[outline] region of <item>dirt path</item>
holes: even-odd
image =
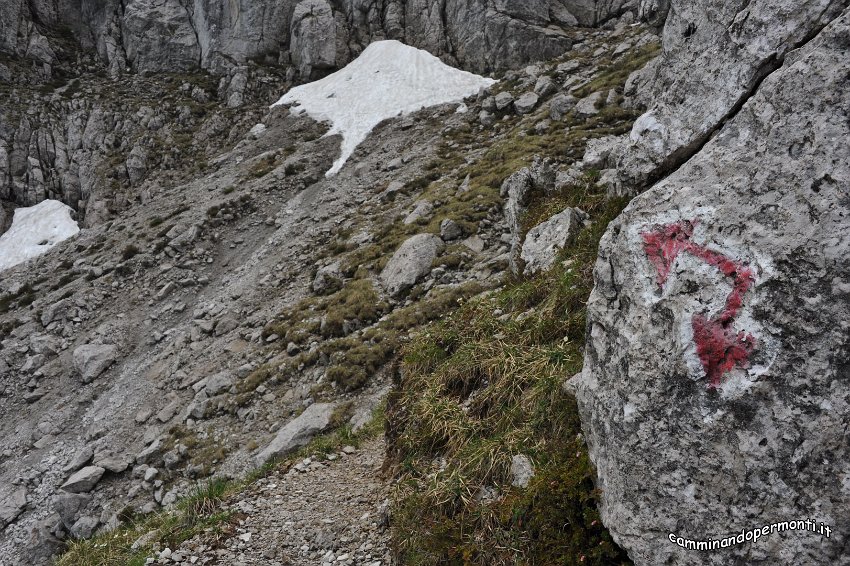
[[[188,541],[169,556],[161,556],[156,563],[171,564],[218,564],[231,566],[313,566],[322,564],[386,566],[390,564],[389,532],[383,525],[383,509],[387,495],[387,486],[380,473],[384,452],[384,439],[372,439],[357,449],[347,447],[325,459],[321,457],[306,459],[286,471],[276,472],[258,481],[241,493],[239,499],[226,505],[239,519],[234,533],[228,538],[214,545],[195,540]]]

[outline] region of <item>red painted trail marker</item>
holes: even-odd
[[[754,282],[753,270],[747,265],[693,242],[692,238],[694,229],[698,221],[683,221],[659,226],[641,234],[645,252],[657,271],[659,284],[663,286],[669,277],[673,263],[681,253],[687,252],[719,270],[724,276],[733,279],[733,288],[720,312],[708,318],[702,313],[695,314],[692,319],[693,334],[698,356],[709,381],[709,388],[716,388],[721,382],[724,375],[736,367],[747,368],[750,364],[749,359],[756,346],[756,338],[742,331],[736,332],[733,326],[735,319],[743,304],[743,298]]]

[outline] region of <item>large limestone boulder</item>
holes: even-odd
[[[112,345],[87,344],[76,348],[73,353],[73,362],[74,368],[81,377],[84,383],[89,383],[101,375],[110,366],[114,363],[117,358],[117,348]]]
[[[442,239],[434,234],[418,234],[408,239],[402,244],[389,261],[380,276],[381,282],[389,295],[393,297],[399,297],[431,272],[432,263],[444,246]]]
[[[847,11],[802,48],[788,55],[781,69],[769,76],[731,122],[690,161],[651,190],[636,198],[603,237],[595,273],[596,285],[588,305],[589,332],[584,371],[568,384],[575,389],[592,460],[597,468],[602,520],[636,564],[836,564],[846,561],[850,507],[847,464],[850,460],[846,429],[850,414],[850,233],[847,188],[850,183],[850,98],[846,83],[850,68],[847,52],[850,18]],[[831,536],[817,532],[774,532],[711,552],[684,549],[689,540],[716,540],[776,522],[808,519],[831,527]]]
[[[316,435],[326,430],[331,424],[333,414],[336,407],[335,403],[317,403],[310,406],[300,415],[282,427],[269,445],[257,454],[255,463],[259,466],[276,457],[280,457],[297,448],[305,445]]]

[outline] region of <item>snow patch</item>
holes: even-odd
[[[77,223],[71,218],[72,208],[56,200],[45,200],[34,206],[16,209],[10,229],[0,237],[0,270],[5,270],[44,253],[57,244],[77,234],[79,230]]]
[[[394,40],[371,43],[359,57],[344,68],[318,81],[293,88],[272,106],[294,104],[293,112],[305,112],[315,120],[330,122],[332,126],[327,135],[341,134],[343,138],[340,156],[325,175],[329,177],[338,172],[357,147],[382,120],[411,113],[426,107],[460,101],[495,83],[495,80],[450,67],[428,52],[408,46]]]

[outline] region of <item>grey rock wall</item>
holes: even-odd
[[[103,65],[109,77],[117,80],[129,71],[144,75],[205,69],[222,78],[216,95],[226,108],[237,108],[247,103],[251,69],[245,62],[259,57],[275,67],[291,67],[287,78],[314,79],[353,60],[371,41],[393,38],[427,50],[454,64],[483,73],[559,56],[573,46],[565,26],[594,26],[637,10],[637,2],[617,0],[536,0],[530,3],[511,0],[348,0],[344,1],[306,0],[213,2],[209,0],[32,0],[0,0],[0,53],[12,55],[17,66],[9,67],[0,60],[0,83],[55,85],[80,72],[81,65],[91,70]],[[28,96],[0,109],[0,200],[27,206],[48,198],[60,199],[94,220],[108,215],[104,201],[103,187],[128,179],[135,187],[148,169],[143,156],[153,148],[139,146],[139,137],[155,137],[163,122],[159,107],[152,107],[155,117],[135,115],[117,99],[106,105],[86,97],[59,103]],[[126,164],[116,172],[103,165],[119,152]],[[210,95],[192,92],[195,102],[206,103]]]
[[[788,27],[790,14],[777,7],[772,26],[759,25],[763,39],[748,42],[741,59],[779,44],[787,47],[780,68],[769,75],[713,139],[679,169],[636,199],[605,234],[595,272],[596,285],[588,306],[588,344],[583,374],[569,383],[576,391],[591,457],[597,468],[604,523],[637,564],[837,564],[847,560],[849,497],[844,479],[850,454],[846,440],[850,393],[850,230],[847,189],[850,178],[850,108],[849,9],[795,51],[778,34],[801,29],[816,29],[830,8],[822,4],[807,23]],[[831,526],[831,537],[803,530],[770,533],[754,543],[748,541],[715,551],[686,550],[668,539],[716,540],[775,522],[808,519]],[[719,67],[723,72],[712,93],[733,94],[746,81],[745,64]],[[681,43],[678,63],[668,54],[661,62],[676,66],[704,59],[697,34],[691,44]],[[703,3],[703,27],[717,29],[726,10],[720,3]],[[690,75],[671,87],[712,101]],[[713,54],[722,59],[727,46],[716,42]],[[675,15],[676,19],[696,16],[695,8]],[[737,30],[757,25],[757,20],[741,21]],[[814,7],[805,2],[795,19]],[[668,19],[667,50],[673,32]]]
[[[19,0],[0,1],[0,51],[25,56],[31,43],[38,43],[49,29],[64,28],[71,30],[86,48],[94,48],[111,69],[118,72],[125,63],[140,72],[178,71],[202,67],[220,74],[250,58],[267,55],[292,63],[308,74],[313,61],[316,69],[343,66],[372,41],[387,38],[401,39],[478,72],[498,70],[558,55],[572,45],[562,26],[595,26],[639,7],[632,0],[536,0],[530,3],[513,0],[352,0],[342,1],[308,0],[212,2],[208,0],[115,1],[59,0],[24,3]],[[38,54],[37,44],[31,51]]]
[[[647,112],[636,121],[629,137],[623,140],[612,153],[609,166],[618,170],[618,180],[611,189],[614,193],[635,194],[673,171],[699,150],[757,91],[762,81],[781,66],[787,54],[810,41],[849,4],[846,0],[808,0],[791,2],[758,0],[744,3],[714,2],[689,2],[677,0],[643,0],[639,7],[640,16],[654,25],[664,21],[662,55],[630,79],[625,92],[634,105],[646,108]]]

